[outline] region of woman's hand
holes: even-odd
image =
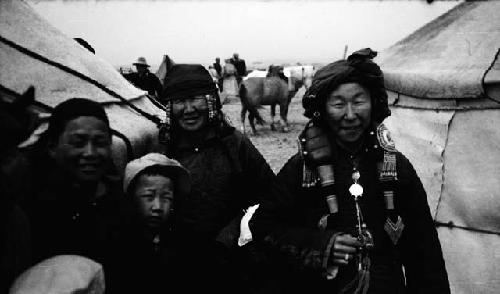
[[[343,266],[348,264],[350,259],[352,260],[357,250],[361,245],[358,239],[349,234],[343,234],[336,237],[332,252],[333,265]]]

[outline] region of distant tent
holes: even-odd
[[[498,293],[500,288],[500,81],[499,49],[500,45],[500,1],[484,1],[462,3],[381,53],[377,60],[384,71],[392,113],[386,122],[395,140],[397,148],[409,157],[421,178],[427,192],[431,211],[436,222],[453,293]]]
[[[160,80],[163,85],[164,81],[164,80],[167,73],[175,64],[171,58],[168,55],[164,55],[162,62],[159,67],[156,73],[156,75]]]
[[[45,105],[38,111],[51,113],[47,110],[72,97],[79,97],[92,99],[104,105],[115,133],[113,140],[113,157],[117,166],[123,169],[128,159],[139,156],[149,151],[161,148],[158,142],[158,127],[164,116],[164,110],[143,91],[138,90],[125,80],[109,63],[88,51],[74,40],[64,35],[43,19],[25,2],[13,0],[1,0],[0,5],[0,89],[4,98],[13,93],[22,93],[32,85],[35,89],[35,97],[38,105]]]

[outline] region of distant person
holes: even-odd
[[[237,70],[233,63],[232,64],[231,59],[226,59],[225,62],[222,72],[223,76],[223,90],[224,88],[223,94],[227,97],[232,96],[230,97],[235,97],[238,95],[238,91],[239,85],[237,81]]]
[[[162,89],[162,85],[160,81],[157,76],[150,72],[149,69],[150,65],[146,61],[145,57],[139,57],[135,63],[132,64],[136,67],[137,72],[128,73],[123,76],[136,87],[143,90],[147,91],[149,95],[157,97],[161,94]]]
[[[231,63],[235,66],[237,73],[236,78],[239,86],[244,76],[245,77],[246,75],[246,65],[244,60],[239,58],[239,54],[234,52],[233,57],[231,60]]]
[[[186,196],[190,189],[190,178],[187,170],[176,161],[158,153],[151,153],[130,162],[126,165],[123,186],[131,212],[132,220],[130,224],[123,227],[110,253],[110,258],[105,265],[107,293],[164,293],[178,288],[172,285],[182,279],[178,279],[179,269],[176,265],[177,261],[183,259],[178,250],[171,232],[174,215],[180,207],[179,205]],[[126,259],[126,266],[122,263]]]
[[[218,86],[219,79],[220,77],[217,72],[215,68],[213,67],[215,66],[210,65],[208,68],[208,70],[214,81]],[[219,89],[220,91],[220,86]]]
[[[223,81],[222,70],[222,66],[220,63],[220,58],[216,56],[215,63],[213,63],[213,67],[216,71],[219,77],[218,81],[218,85],[221,92],[223,91]]]

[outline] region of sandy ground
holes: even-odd
[[[265,158],[275,173],[277,173],[290,157],[297,152],[297,137],[304,127],[308,120],[303,114],[303,109],[301,103],[301,99],[305,89],[300,89],[291,101],[288,116],[290,131],[286,133],[279,131],[271,131],[270,126],[270,106],[265,106],[258,111],[267,122],[264,126],[257,125],[257,135],[253,135],[247,118],[245,123],[246,127],[247,135]],[[234,126],[241,131],[240,113],[241,105],[238,99],[231,99],[228,103],[223,105],[223,111],[229,118]],[[279,106],[276,111],[279,113]]]

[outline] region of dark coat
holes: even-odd
[[[0,293],[7,293],[9,288],[17,276],[27,269],[30,264],[30,228],[28,220],[23,211],[16,205],[10,204],[3,202],[1,210],[0,221]]]
[[[124,75],[124,77],[136,87],[143,90],[147,91],[149,95],[159,96],[162,92],[162,85],[158,77],[150,72],[148,70],[145,75],[141,76],[136,72]]]
[[[35,161],[26,177],[27,183],[30,187],[30,192],[26,198],[25,209],[32,226],[32,236],[33,264],[52,256],[63,254],[71,254],[84,256],[101,263],[105,253],[104,248],[109,236],[113,233],[122,221],[122,214],[121,210],[123,198],[120,181],[112,178],[107,178],[101,182],[99,191],[86,192],[74,185],[63,173],[52,160],[46,158]]]
[[[213,63],[213,66],[217,73],[219,77],[222,77],[222,67],[220,63]]]
[[[122,226],[117,234],[114,234],[113,240],[109,240],[106,257],[103,264],[106,281],[106,293],[164,293],[182,290],[180,281],[185,281],[189,278],[187,275],[183,276],[178,262],[182,259],[183,254],[176,247],[175,241],[168,230],[163,231],[160,235],[158,244],[152,241],[146,234],[144,229],[137,222],[133,222],[128,225]]]
[[[240,59],[236,59],[232,58],[230,61],[235,67],[237,71],[238,77],[241,77],[239,78],[246,76],[246,65],[245,60],[238,58]]]
[[[334,233],[343,232],[352,233],[356,223],[354,198],[349,194],[348,189],[352,182],[351,176],[353,165],[352,159],[345,153],[339,155],[335,167],[335,180],[338,185],[337,195],[339,208],[339,218],[334,224],[329,220],[326,230],[318,229],[318,222],[323,215],[328,214],[328,207],[318,187],[302,188],[303,160],[300,155],[295,155],[287,162],[277,176],[292,192],[262,203],[252,219],[251,228],[256,240],[263,240],[275,249],[279,262],[286,266],[278,267],[275,271],[279,274],[286,293],[335,293],[353,279],[356,272],[354,262],[341,269],[337,278],[330,282],[322,277],[324,258],[328,258],[329,252],[327,246]],[[371,262],[369,288],[368,293],[449,293],[449,284],[440,245],[427,202],[426,194],[420,181],[410,162],[400,152],[396,155],[398,178],[395,190],[395,206],[405,225],[401,238],[396,246],[392,243],[383,227],[387,216],[384,205],[382,188],[378,180],[377,161],[365,153],[359,156],[358,169],[361,175],[360,183],[365,190],[361,200],[361,208],[367,225],[373,236],[375,245],[370,254]],[[405,270],[404,276],[401,265]]]
[[[279,185],[275,175],[265,160],[249,139],[233,128],[225,126],[219,135],[207,140],[200,146],[178,146],[173,153],[175,158],[190,171],[192,180],[192,192],[183,202],[178,223],[175,228],[185,241],[186,246],[191,247],[193,261],[189,264],[195,265],[196,271],[203,273],[202,277],[209,281],[203,287],[213,287],[214,291],[220,292],[235,293],[235,287],[241,288],[242,283],[246,285],[241,291],[247,291],[255,285],[243,282],[248,278],[248,271],[253,271],[254,264],[248,258],[254,253],[248,252],[246,247],[241,248],[237,247],[237,241],[239,234],[239,226],[243,210],[267,197],[276,197],[285,190]]]

